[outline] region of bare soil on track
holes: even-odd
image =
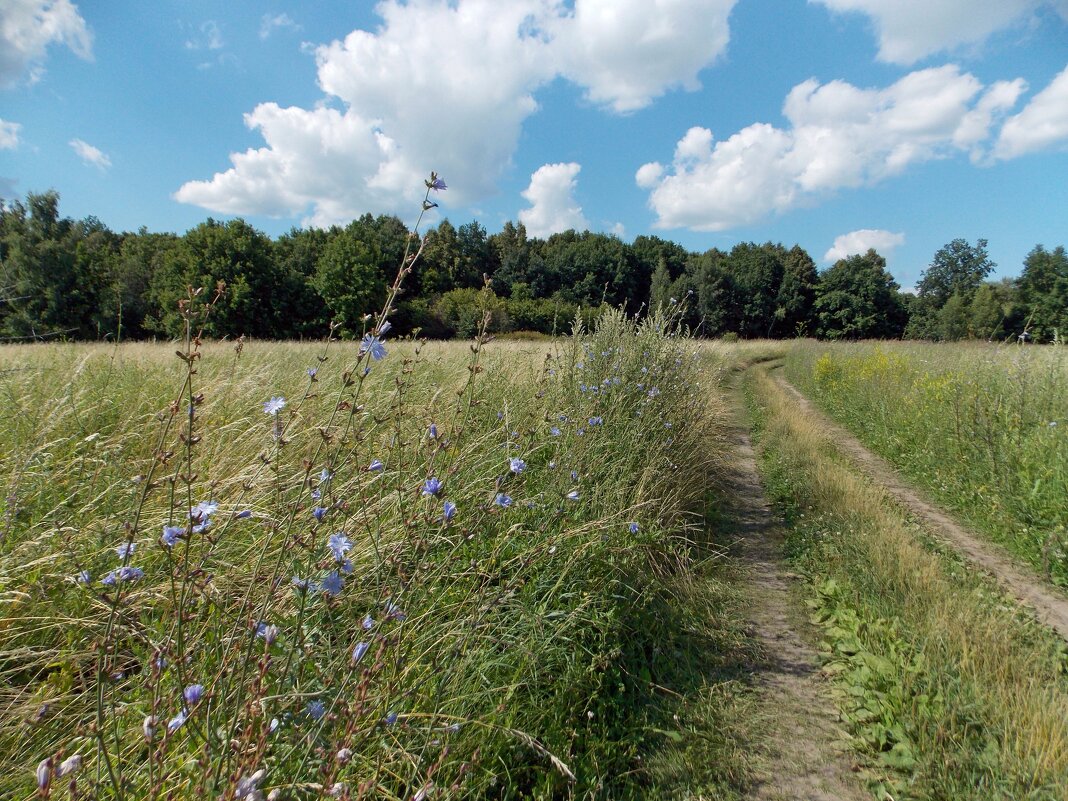
[[[748,573],[749,617],[752,636],[761,644],[762,662],[753,666],[755,683],[761,698],[759,707],[765,736],[757,779],[750,790],[750,797],[759,801],[859,801],[870,798],[848,754],[836,744],[844,740],[827,683],[820,673],[818,654],[801,633],[804,623],[797,599],[791,596],[790,575],[783,565],[781,528],[772,513],[762,487],[742,403],[736,391],[734,417],[728,432],[733,451],[731,465],[722,488],[727,506],[726,513],[736,525],[736,539],[729,550],[741,569]]]
[[[1058,633],[1063,639],[1068,640],[1068,599],[1039,576],[995,544],[981,538],[962,526],[943,511],[925,499],[921,492],[907,482],[891,465],[868,449],[847,430],[830,419],[779,373],[775,370],[773,377],[822,428],[829,433],[842,453],[873,480],[887,490],[926,529],[994,578],[1004,591],[1032,610],[1038,620]]]

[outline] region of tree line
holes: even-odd
[[[602,305],[623,306],[636,315],[658,306],[673,307],[693,331],[702,336],[859,338],[1000,339],[1019,336],[1046,342],[1068,331],[1068,258],[1063,247],[1036,246],[1026,258],[1020,278],[988,281],[993,267],[983,239],[974,245],[958,238],[937,251],[913,294],[902,292],[877,251],[851,256],[820,272],[809,254],[796,245],[740,243],[727,252],[714,248],[698,253],[656,236],[638,236],[631,244],[602,233],[567,231],[543,239],[528,237],[523,225],[510,222],[492,236],[476,221],[456,227],[445,219],[426,234],[424,251],[391,318],[396,331],[434,337],[471,336],[487,312],[494,331],[567,331],[577,314],[592,317]],[[269,339],[320,338],[335,324],[342,335],[360,336],[364,315],[380,307],[405,251],[410,232],[398,217],[367,214],[343,227],[294,229],[274,239],[240,219],[225,222],[209,219],[181,235],[147,231],[115,233],[93,216],[78,221],[59,216],[59,195],[51,190],[0,206],[0,339],[11,342],[44,339],[136,339],[180,336],[183,324],[179,303],[192,287],[225,287],[205,325],[208,337],[247,336]]]

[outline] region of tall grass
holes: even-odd
[[[791,350],[786,361],[787,377],[865,441],[967,522],[1045,572],[1057,584],[1068,586],[1068,409],[1068,354],[1063,347],[998,347],[981,345],[859,344],[818,344],[809,342]]]
[[[376,361],[377,340],[356,344],[203,343],[192,335],[184,346],[13,346],[0,349],[0,384],[8,423],[0,428],[0,677],[0,797],[73,794],[104,799],[191,798],[441,798],[455,796],[615,795],[634,792],[643,732],[634,726],[635,666],[653,632],[672,625],[658,588],[688,560],[704,502],[711,418],[694,356],[660,316],[641,324],[608,312],[593,331],[543,345],[390,343]]]
[[[809,579],[809,605],[823,635],[826,670],[838,691],[838,702],[856,748],[868,757],[869,778],[881,799],[906,799],[1061,799],[1068,796],[1068,684],[1065,643],[1022,614],[993,584],[951,553],[938,551],[881,490],[856,474],[824,432],[762,371],[755,371],[749,391],[758,430],[767,488],[786,518],[788,551],[797,569]]]

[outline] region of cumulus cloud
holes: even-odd
[[[572,14],[557,19],[550,29],[554,32],[553,49],[560,62],[560,72],[585,88],[588,100],[620,112],[627,112],[642,108],[671,88],[697,89],[697,74],[725,50],[729,39],[728,17],[737,0],[578,0]]]
[[[43,73],[42,63],[48,46],[54,43],[66,45],[81,59],[92,60],[92,36],[77,7],[68,0],[4,0],[0,5],[0,87],[9,88],[17,84],[26,70],[30,70],[29,83],[37,82]]]
[[[866,14],[871,18],[879,43],[879,58],[884,61],[901,64],[911,64],[929,55],[983,42],[993,33],[1021,22],[1043,9],[1053,8],[1068,20],[1068,3],[1063,0],[810,0],[824,5],[834,12],[857,12]]]
[[[1068,144],[1068,66],[1051,81],[1047,87],[1034,96],[1022,111],[1005,121],[994,149],[994,158],[1008,159],[1034,152]]]
[[[522,196],[531,203],[531,207],[520,211],[517,215],[531,236],[544,238],[552,234],[571,229],[582,231],[590,227],[574,195],[576,179],[582,165],[573,162],[544,165],[533,173],[528,188],[522,192]]]
[[[268,14],[262,16],[259,34],[260,40],[267,40],[276,29],[287,28],[294,30],[300,30],[301,26],[294,21],[287,13],[281,13],[276,15]]]
[[[656,162],[643,165],[634,176],[639,187],[651,191],[649,205],[657,212],[659,227],[717,231],[752,223],[766,216],[811,203],[836,190],[875,184],[906,169],[911,165],[966,152],[980,161],[994,124],[1023,90],[1023,82],[1000,82],[987,87],[971,75],[952,65],[912,72],[884,89],[863,89],[838,80],[822,85],[811,79],[795,86],[784,101],[783,113],[790,125],[784,129],[761,123],[748,126],[723,141],[714,142],[711,130],[694,126],[678,141],[670,168]]]
[[[75,138],[68,143],[75,152],[87,166],[95,166],[104,171],[112,165],[109,157],[95,146],[91,145],[80,139]]]
[[[879,229],[860,229],[836,237],[832,246],[823,257],[825,262],[835,262],[853,255],[866,253],[870,249],[874,249],[886,258],[892,250],[905,243],[905,234]]]
[[[306,214],[305,223],[325,224],[346,220],[366,210],[405,212],[418,202],[418,177],[434,169],[449,180],[448,204],[472,203],[493,193],[500,175],[510,166],[524,121],[537,110],[536,91],[561,76],[581,85],[590,101],[618,113],[640,108],[674,87],[695,87],[698,71],[721,53],[727,42],[727,16],[735,0],[553,0],[384,0],[375,8],[383,23],[374,31],[355,30],[343,39],[315,48],[319,82],[326,101],[312,109],[264,103],[245,116],[246,124],[264,137],[267,146],[230,156],[233,167],[206,180],[186,182],[174,195],[178,200],[229,213]]]
[[[19,141],[19,133],[22,126],[18,123],[7,121],[0,119],[0,150],[17,148]]]

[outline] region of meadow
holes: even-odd
[[[1033,566],[1055,584],[1068,587],[1068,357],[1063,346],[1003,346],[979,344],[864,343],[830,346],[809,342],[790,350],[784,368],[789,380],[958,517]]]
[[[0,471],[4,484],[0,527],[0,796],[30,799],[37,792],[97,798],[419,798],[461,796],[627,795],[653,787],[648,739],[660,713],[648,697],[659,650],[680,628],[666,589],[700,554],[708,475],[715,457],[713,395],[701,387],[697,353],[661,316],[638,323],[609,312],[595,330],[549,342],[428,344],[372,339],[305,344],[255,342],[25,346],[0,347],[0,386],[8,408],[0,435]]]

